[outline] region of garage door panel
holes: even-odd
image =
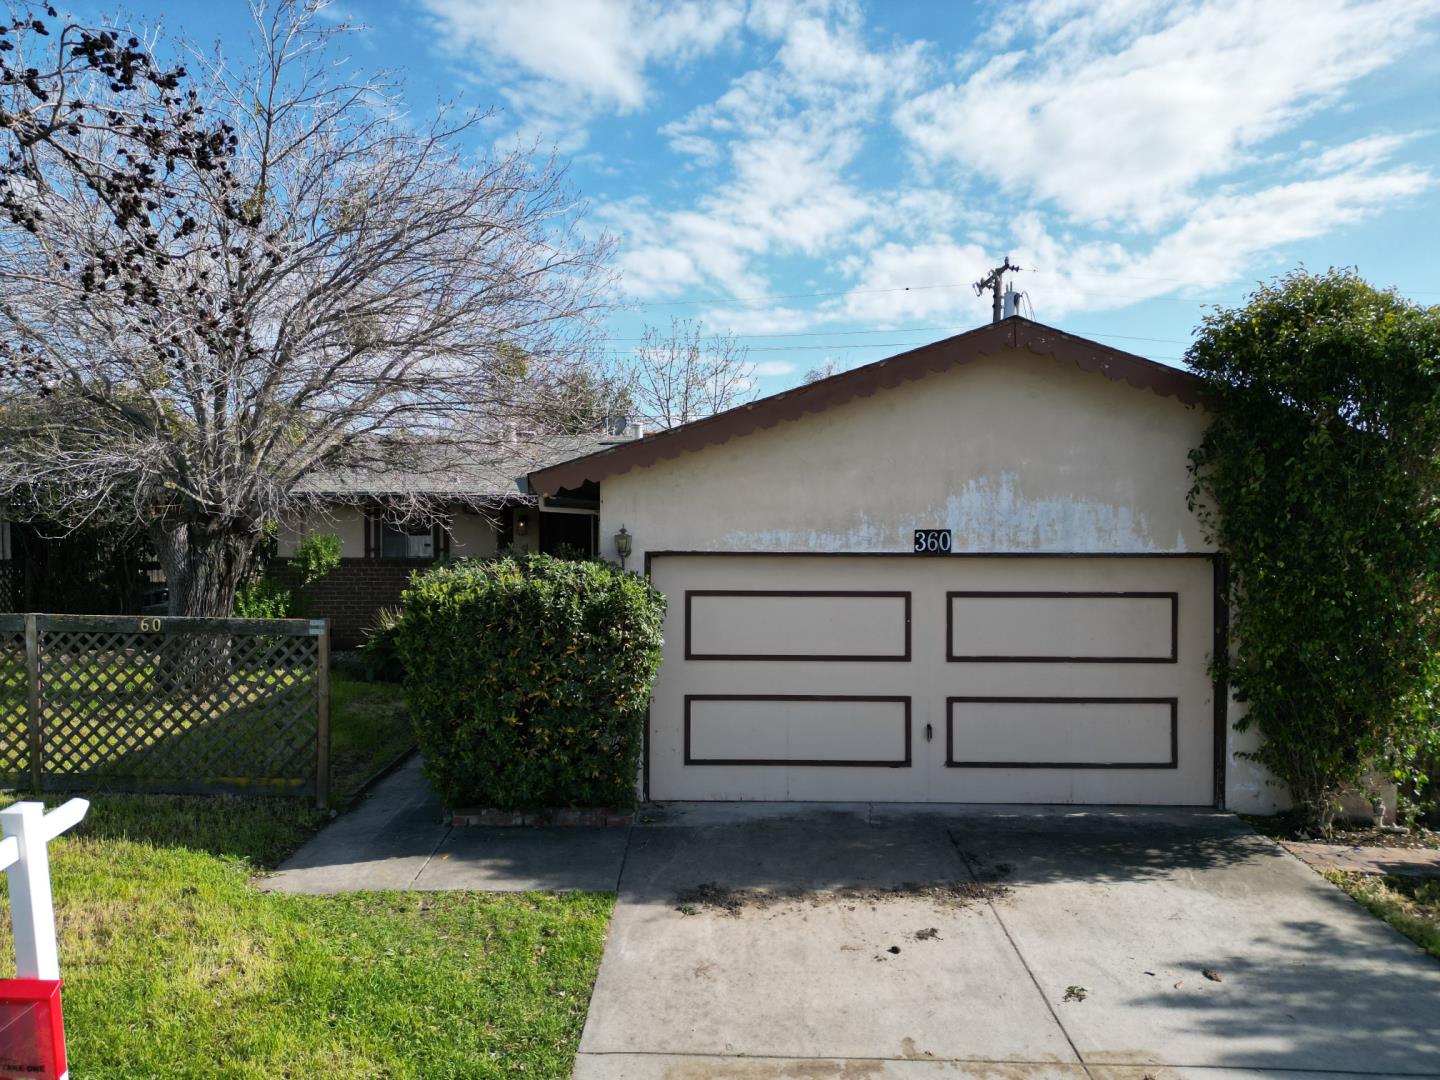
[[[1080,557],[713,555],[654,555],[651,579],[670,600],[665,626],[665,654],[652,700],[648,765],[652,798],[1210,805],[1214,791],[1214,690],[1206,666],[1214,638],[1212,569],[1208,558]],[[910,698],[909,724],[903,727],[897,701]],[[1016,706],[1014,698],[1060,701]],[[909,766],[902,739],[910,733]],[[826,698],[860,699],[825,705]],[[1004,660],[950,658],[998,656]]]
[[[685,659],[707,661],[908,661],[911,653],[910,629],[911,593],[902,591],[776,590],[687,590],[685,594]]]
[[[1086,663],[1175,663],[1178,655],[1178,594],[1174,592],[951,591],[947,593],[948,660],[953,662]]]
[[[909,767],[911,760],[910,698],[904,697],[817,695],[686,695],[685,704],[684,760],[686,765],[781,767],[798,766],[828,766],[886,768]]]
[[[948,699],[946,765],[953,768],[1002,768],[1093,769],[1176,768],[1178,763],[1178,698],[1090,698],[954,697]]]

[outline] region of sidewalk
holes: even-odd
[[[325,828],[260,885],[266,891],[321,894],[357,891],[404,890],[434,891],[462,889],[492,892],[525,891],[616,891],[630,829],[625,827],[452,828],[424,780],[418,754],[376,787],[360,805]]]

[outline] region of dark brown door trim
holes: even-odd
[[[1148,663],[1178,663],[1179,595],[1175,592],[1114,591],[1016,591],[947,591],[946,596],[946,660],[950,662],[1031,663],[1104,663],[1125,664]],[[1170,646],[1168,655],[1163,657],[995,655],[957,655],[953,651],[954,611],[953,600],[959,597],[1025,598],[1169,599],[1170,604]]]
[[[1214,807],[1225,810],[1226,802],[1228,755],[1227,749],[1229,721],[1228,713],[1229,685],[1217,661],[1229,655],[1229,566],[1227,557],[1222,554],[1215,557],[1213,563],[1213,613],[1212,678],[1214,745],[1213,773],[1214,781]]]
[[[1178,697],[1074,697],[952,696],[946,698],[946,768],[995,768],[1080,770],[1103,769],[1178,769]],[[1170,757],[1166,762],[1043,762],[955,760],[953,706],[957,703],[1052,704],[1146,704],[1169,706]]]
[[[888,695],[738,694],[696,694],[684,696],[683,758],[685,766],[815,766],[881,768],[908,768],[912,765],[911,696]],[[899,760],[819,759],[763,759],[753,758],[702,759],[693,757],[691,745],[692,721],[692,705],[694,701],[884,702],[903,704],[903,758]]]
[[[837,662],[910,662],[912,658],[912,593],[907,591],[853,590],[686,590],[684,596],[684,657],[686,661]],[[852,598],[861,597],[903,599],[903,620],[904,648],[901,654],[856,655],[852,654],[746,654],[696,653],[692,646],[692,597],[774,597],[797,598]]]

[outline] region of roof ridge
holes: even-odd
[[[991,323],[706,417],[531,472],[528,477],[532,490],[548,494],[673,457],[786,421],[985,357],[1006,348],[1022,349],[1074,364],[1082,370],[1190,404],[1199,403],[1200,381],[1196,375],[1018,316],[1012,316],[997,323]]]

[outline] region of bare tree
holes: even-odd
[[[806,385],[829,378],[840,373],[845,370],[834,358],[828,357],[824,360],[806,371],[802,380],[802,384]]]
[[[174,140],[100,124],[63,129],[63,153],[31,143],[33,163],[17,196],[34,212],[0,232],[0,500],[65,522],[140,523],[165,566],[174,614],[227,614],[268,526],[301,519],[320,499],[307,479],[352,469],[404,470],[410,495],[396,496],[396,515],[435,515],[425,480],[502,457],[515,424],[540,432],[564,429],[552,388],[585,368],[610,282],[607,240],[580,231],[582,211],[556,162],[517,151],[468,159],[460,144],[481,117],[443,112],[428,123],[398,114],[391,83],[349,77],[335,49],[339,29],[316,22],[321,0],[282,0],[272,9],[255,8],[254,58],[243,66],[196,54],[188,92],[143,80],[127,87],[98,70],[79,72],[84,98],[102,111],[138,115],[187,145],[213,131],[223,138],[204,168],[167,152]],[[134,213],[119,214],[90,176],[126,175],[126,169],[154,179]],[[171,70],[148,54],[145,70]],[[30,34],[18,52],[49,40]]]
[[[628,386],[631,398],[645,422],[668,428],[752,401],[756,397],[755,366],[748,360],[748,350],[737,342],[733,334],[704,337],[702,324],[673,319],[668,334],[648,326],[632,359],[622,367],[622,381]]]

